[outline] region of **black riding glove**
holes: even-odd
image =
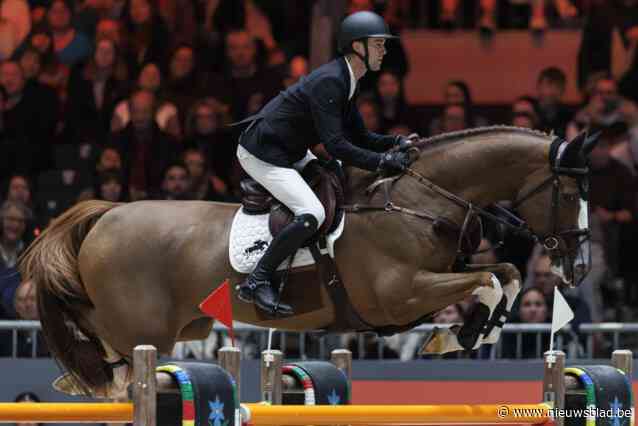
[[[389,151],[384,153],[379,164],[379,169],[382,173],[391,174],[395,174],[400,173],[406,170],[409,166],[411,162],[408,154],[404,152],[398,151]]]
[[[419,140],[419,135],[415,133],[413,133],[408,136],[397,135],[396,138],[396,146],[398,147],[399,151],[404,152],[408,150],[413,146],[415,141]]]

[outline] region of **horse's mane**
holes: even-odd
[[[553,136],[542,131],[505,125],[494,125],[490,126],[480,127],[445,133],[427,138],[420,139],[414,146],[420,149],[424,149],[445,144],[449,142],[455,142],[467,137],[500,132],[512,132],[530,136],[534,136],[544,138],[552,138]]]

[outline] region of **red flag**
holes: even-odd
[[[210,294],[199,306],[200,310],[207,315],[217,320],[229,328],[229,333],[233,347],[235,345],[233,329],[232,306],[230,292],[229,280],[227,278],[223,283]]]

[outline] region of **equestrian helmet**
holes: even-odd
[[[351,14],[342,21],[338,37],[338,49],[340,53],[344,54],[349,52],[351,48],[351,43],[355,41],[373,37],[391,39],[400,38],[391,34],[387,25],[382,17],[375,13],[367,11],[362,11]]]

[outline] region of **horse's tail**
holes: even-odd
[[[104,348],[86,320],[84,312],[94,307],[85,290],[79,273],[78,256],[83,240],[100,217],[119,204],[103,201],[88,201],[76,205],[54,220],[30,246],[21,257],[19,266],[23,279],[30,280],[36,285],[38,311],[42,326],[42,331],[51,354],[76,380],[77,384],[85,391],[103,390],[105,385],[112,380],[112,371],[104,359],[105,353]]]

